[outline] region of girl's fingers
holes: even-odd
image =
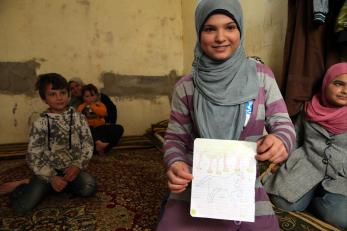
[[[185,164],[179,163],[182,165],[174,166],[170,169],[173,173],[174,174],[179,177],[187,180],[191,180],[192,179],[192,175],[189,171]]]
[[[175,193],[179,193],[184,191],[193,177],[189,170],[188,166],[186,163],[178,161],[178,162],[173,163],[167,172],[168,180],[168,186],[171,192]]]
[[[168,181],[168,186],[169,190],[173,193],[178,193],[182,192],[186,189],[187,185],[178,185],[172,184],[169,182]]]
[[[179,190],[183,190],[188,186],[186,185],[179,185],[173,184],[170,182],[168,182],[168,186],[171,191],[176,190],[176,191]]]
[[[285,155],[280,155],[277,157],[272,161],[270,162],[277,164],[279,164],[286,160],[288,155],[287,155],[283,154]]]
[[[179,172],[178,173],[176,176],[187,181],[191,181],[193,177],[191,173],[183,171]]]
[[[279,151],[274,152],[274,154],[269,160],[270,162],[279,163],[280,163],[287,159],[288,155],[288,154],[284,146],[283,145],[281,146],[277,149]]]
[[[168,171],[167,176],[168,174],[169,181],[170,183],[180,185],[185,185],[189,183],[190,182],[186,179],[180,177],[176,175],[171,171]]]
[[[258,160],[261,161],[265,161],[270,159],[271,157],[271,152],[269,151],[266,152],[261,154],[258,154],[254,157]]]

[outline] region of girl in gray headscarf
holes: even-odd
[[[233,140],[244,140],[257,142],[257,152],[256,159],[262,161],[267,160],[274,163],[280,163],[286,160],[295,140],[295,132],[283,100],[271,70],[264,65],[247,58],[243,47],[243,41],[244,37],[242,11],[239,1],[233,0],[200,0],[195,13],[195,23],[198,40],[196,44],[192,74],[184,77],[176,84],[172,101],[172,110],[164,144],[164,161],[167,166],[168,184],[171,193],[162,218],[158,226],[158,230],[255,230],[279,230],[277,219],[273,212],[270,202],[259,180],[256,181],[256,192],[255,197],[256,205],[255,222],[244,222],[197,218],[190,217],[189,211],[190,189],[193,143],[196,137]],[[269,135],[262,135],[265,127]]]

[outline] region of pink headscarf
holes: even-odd
[[[347,74],[347,61],[342,63],[338,63],[330,67],[326,73],[323,82],[322,87],[320,92],[314,95],[311,101],[307,103],[305,109],[308,120],[314,121],[319,124],[332,134],[341,134],[347,131],[347,106],[339,107],[334,106],[328,103],[326,96],[326,89],[329,84],[339,75],[343,74]]]

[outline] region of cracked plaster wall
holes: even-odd
[[[119,123],[125,126],[125,135],[140,135],[153,123],[169,117],[171,90],[176,78],[190,72],[195,42],[194,11],[196,0],[134,0],[130,2],[126,0],[60,0],[54,1],[32,0],[1,0],[0,5],[0,76],[2,80],[0,86],[1,117],[0,124],[0,143],[27,142],[29,125],[45,107],[33,89],[35,75],[48,72],[58,72],[68,78],[80,77],[87,83],[92,83],[108,94],[117,105],[119,113]],[[281,70],[287,12],[287,1],[267,0],[240,0],[244,10],[246,40],[245,45],[247,54],[260,56],[273,70],[275,75],[279,75]]]
[[[173,0],[116,0],[60,0],[54,1],[32,0],[1,0],[0,5],[0,75],[1,79],[0,88],[0,100],[2,104],[0,126],[0,144],[22,142],[26,142],[31,121],[46,107],[34,91],[34,84],[37,74],[52,72],[60,73],[68,79],[74,77],[81,77],[85,83],[93,83],[103,91],[108,93],[116,104],[119,112],[119,123],[125,127],[125,135],[141,135],[153,123],[168,118],[170,109],[170,97],[174,79],[182,75],[183,71],[182,24],[181,1]]]

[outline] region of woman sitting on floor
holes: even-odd
[[[95,151],[99,154],[103,154],[108,152],[115,146],[116,146],[123,134],[124,130],[123,126],[116,124],[117,120],[117,110],[116,106],[107,95],[98,92],[96,87],[90,87],[90,84],[84,86],[83,82],[78,78],[74,78],[69,81],[69,85],[71,93],[70,105],[76,107],[82,111],[84,107],[83,106],[83,94],[82,90],[89,95],[88,93],[93,93],[98,95],[99,102],[103,104],[103,108],[106,107],[106,113],[103,113],[102,124],[100,124],[100,120],[93,120],[98,126],[93,125],[91,129],[95,145]],[[91,119],[89,122],[93,121]],[[84,87],[89,86],[86,88]]]
[[[312,213],[333,225],[346,229],[347,227],[347,62],[336,64],[329,68],[325,75],[322,86],[321,91],[317,94],[313,96],[312,100],[305,105],[304,115],[299,117],[296,125],[299,148],[292,153],[286,163],[282,165],[276,173],[264,178],[264,186],[267,192],[271,194],[270,198],[275,205],[286,210],[293,211],[302,211],[307,208],[311,209]]]

